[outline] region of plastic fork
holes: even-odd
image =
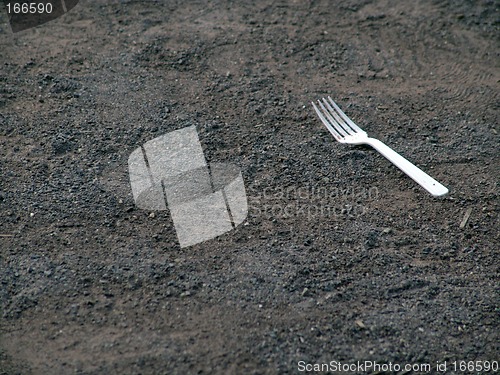
[[[436,197],[442,196],[448,194],[448,189],[440,183],[413,164],[386,145],[380,141],[374,138],[368,137],[367,133],[355,124],[338,106],[329,96],[328,100],[324,98],[318,100],[319,108],[313,101],[312,104],[317,114],[325,126],[338,142],[357,145],[362,144],[368,144],[374,148],[426,190],[431,194]]]

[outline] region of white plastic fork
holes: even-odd
[[[367,133],[357,126],[338,106],[329,96],[328,100],[324,98],[318,100],[319,108],[312,102],[314,109],[325,126],[338,142],[357,145],[362,144],[368,144],[374,148],[431,194],[436,197],[442,196],[448,194],[448,189],[430,176],[386,145],[377,139],[368,137]]]

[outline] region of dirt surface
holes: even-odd
[[[499,216],[498,181],[499,169],[499,6],[497,1],[239,1],[83,1],[60,19],[13,35],[4,8],[0,14],[0,290],[1,312],[0,374],[299,374],[299,364],[367,361],[430,364],[447,361],[447,373],[454,373],[450,361],[499,360],[498,272]],[[233,231],[195,246],[180,248],[170,214],[136,209],[127,176],[127,155],[150,139],[195,124],[208,162],[231,162],[241,167],[249,202],[248,219]],[[447,197],[436,200],[371,148],[337,144],[313,113],[310,101],[330,94],[353,120],[451,189]]]

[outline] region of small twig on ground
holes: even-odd
[[[0,234],[0,237],[12,237],[15,235],[11,234]]]
[[[472,210],[472,208],[468,208],[466,211],[465,215],[460,224],[460,229],[463,229],[467,223],[468,220],[471,214]]]

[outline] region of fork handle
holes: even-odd
[[[367,143],[368,143],[395,165],[431,194],[436,197],[442,196],[448,193],[448,189],[440,183],[403,157],[379,140],[373,138],[369,138]]]

